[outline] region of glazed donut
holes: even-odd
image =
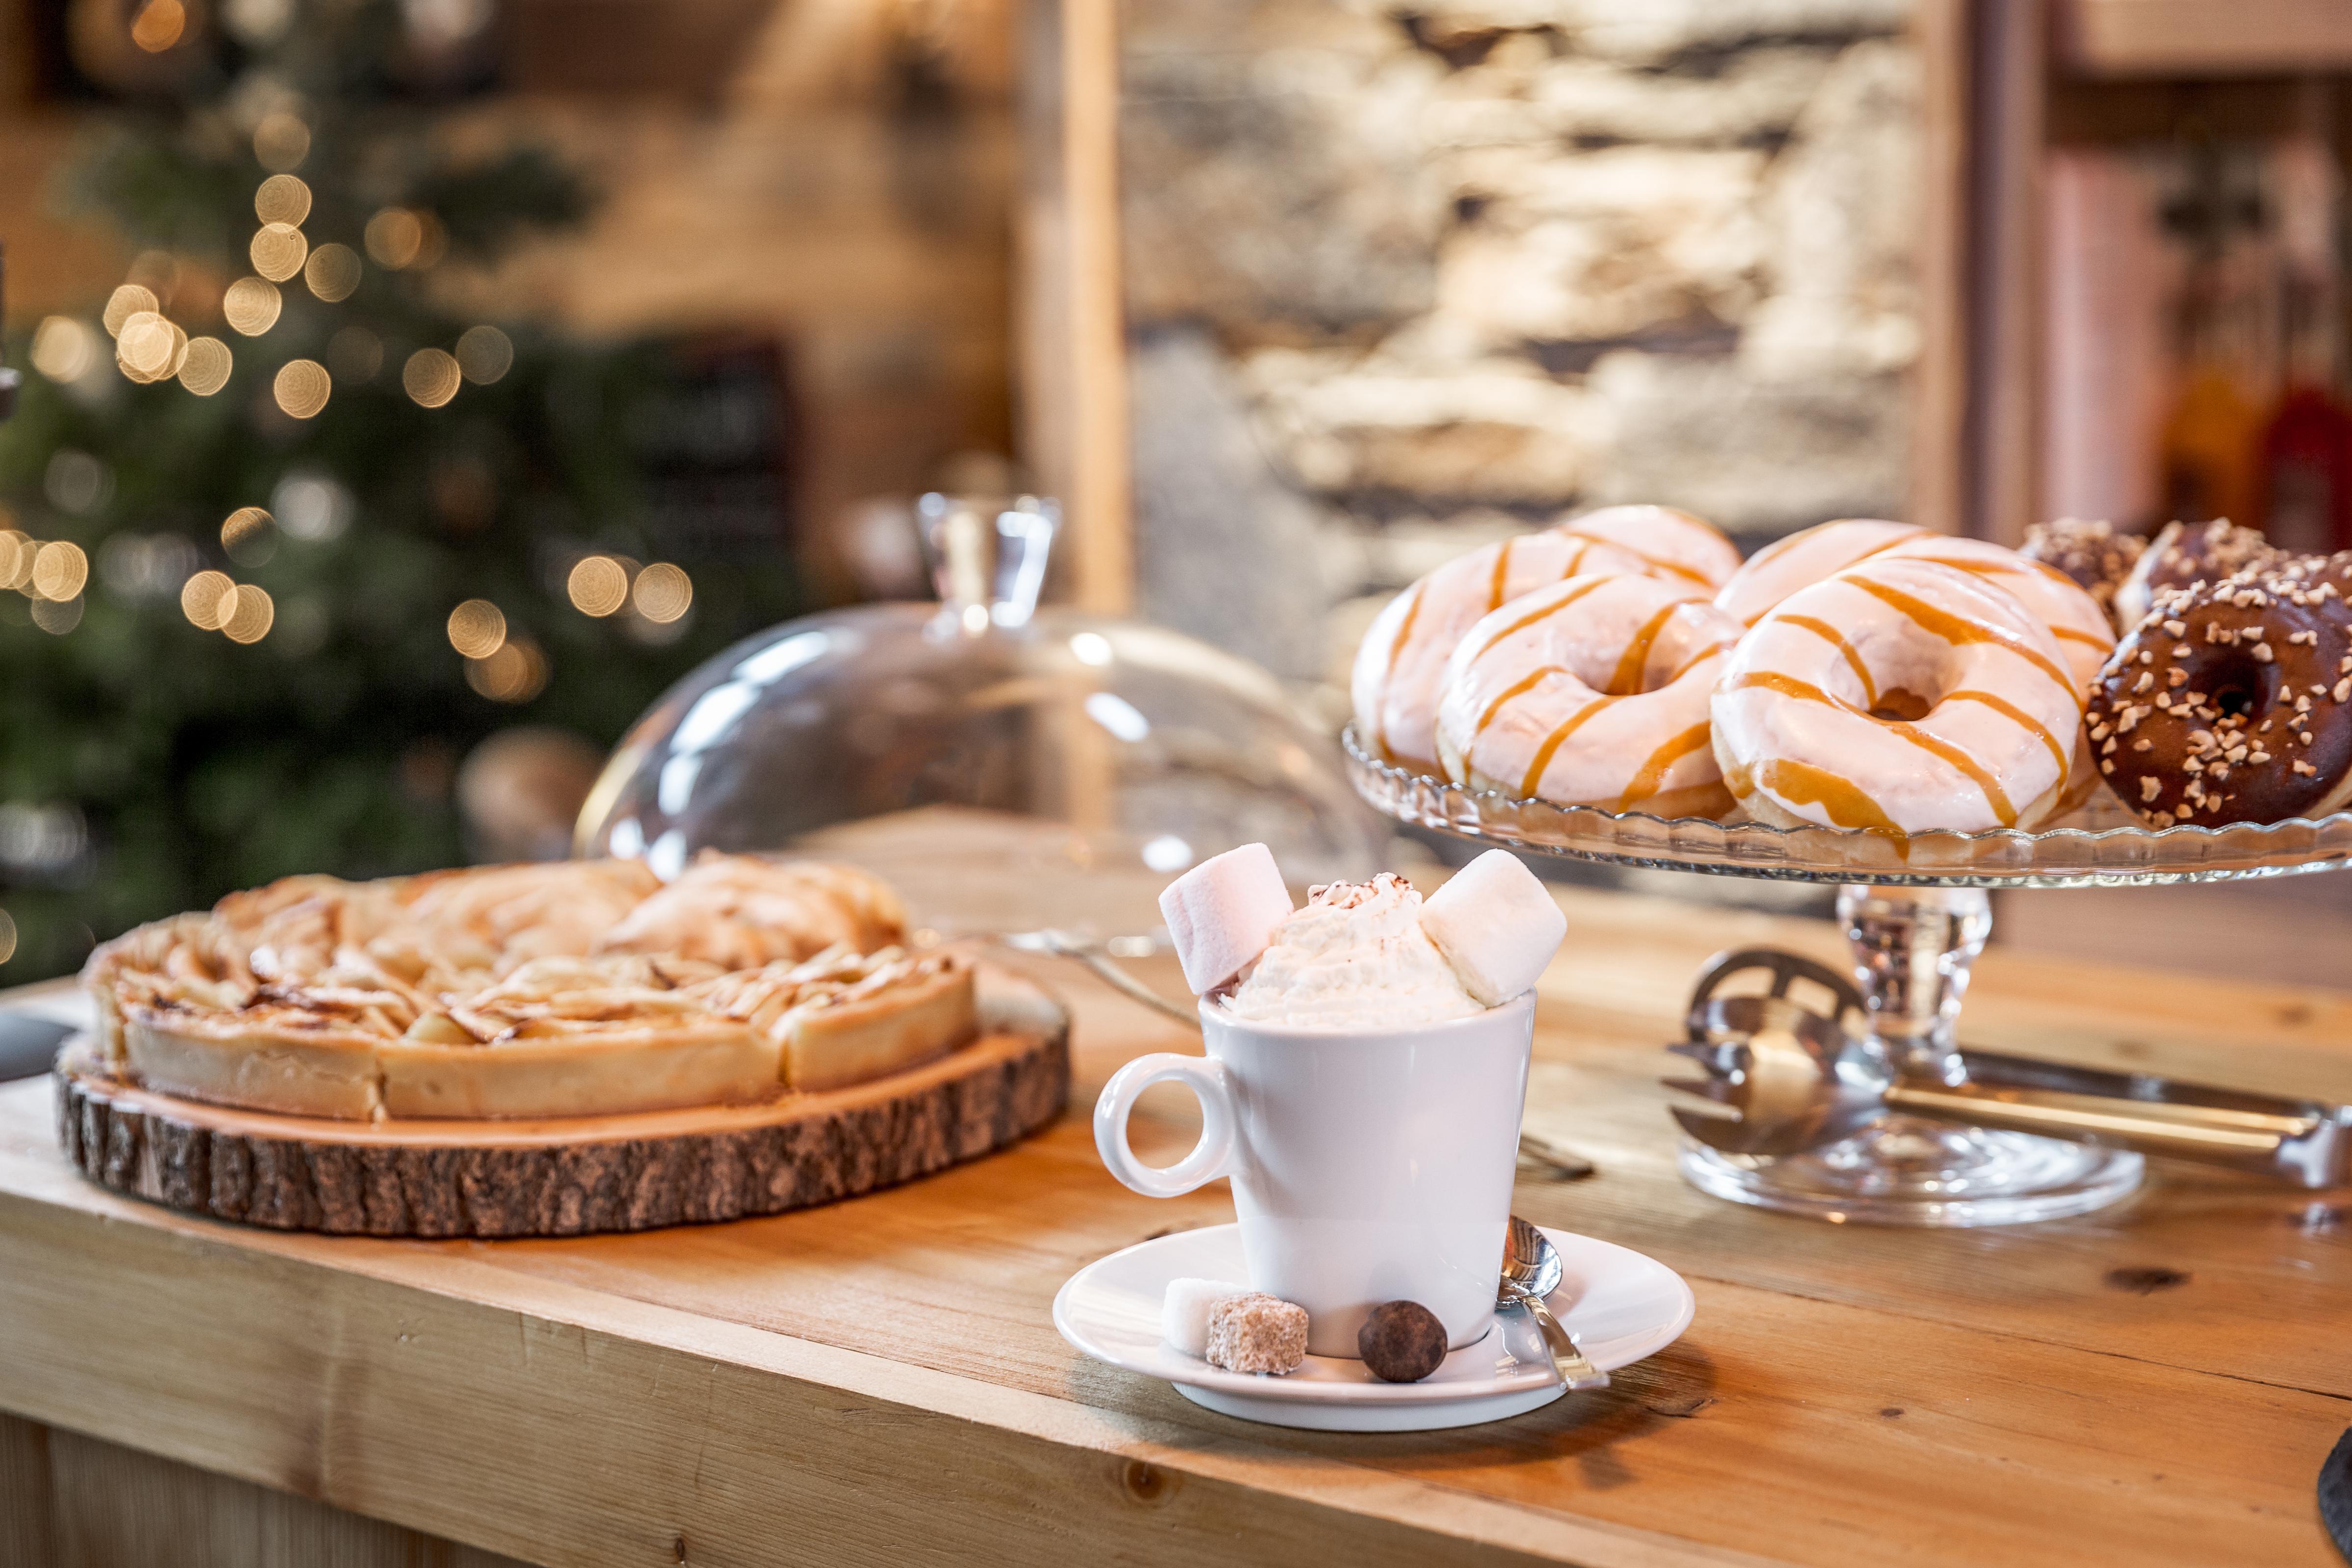
[[[1879,557],[1931,560],[1982,576],[2011,595],[2045,623],[2059,642],[2081,692],[2086,692],[2115,646],[2116,635],[2096,601],[2074,580],[2052,567],[2026,560],[2020,552],[1975,539],[1933,534],[1899,542]]]
[[[2146,551],[2148,541],[2141,535],[2116,531],[2110,521],[2066,518],[2031,526],[2018,553],[2027,559],[2056,569],[2088,592],[2112,621],[2116,593]]]
[[[1928,531],[1912,525],[1883,521],[1849,519],[1822,523],[1777,540],[1748,559],[1716,595],[1716,605],[1750,627],[1785,598],[1873,555]]]
[[[2147,616],[2157,593],[2187,587],[2198,582],[2218,582],[2247,568],[2265,568],[2277,564],[2284,557],[2259,531],[2220,520],[2198,524],[2169,522],[2148,544],[2116,594],[2113,615],[2118,632],[2129,632]]]
[[[2057,639],[2017,598],[1985,578],[1931,560],[1872,559],[1790,596],[1755,626],[1726,662],[1711,705],[1714,743],[1727,785],[1754,818],[1773,825],[1871,828],[1900,834],[2035,826],[2058,808],[2067,782],[2081,711],[2078,691]]]
[[[1547,530],[1505,539],[1444,563],[1391,600],[1367,631],[1359,647],[1350,679],[1357,735],[1369,750],[1391,762],[1435,770],[1434,714],[1447,660],[1463,636],[1482,616],[1534,589],[1580,574],[1641,574],[1647,567],[1640,558],[1593,539]]]
[[[1739,568],[1742,561],[1736,546],[1712,525],[1693,514],[1676,509],[1652,505],[1622,505],[1600,509],[1556,524],[1559,531],[1601,541],[1641,558],[1647,564],[1647,574],[1681,584],[1704,588],[1709,595],[1720,589]]]
[[[1582,576],[1528,595],[1479,621],[1462,640],[1448,667],[1437,726],[1437,743],[1446,775],[1456,782],[1519,796],[1667,816],[1719,815],[1731,805],[1710,746],[1708,699],[1719,665],[1744,629],[1712,606],[1701,589],[1651,578]]]
[[[2337,578],[2315,557],[2296,568],[2254,568],[2218,582],[2159,593],[2154,611],[2121,641],[2091,694],[2086,721],[2102,772],[2127,806],[2151,826],[2206,826],[2325,816],[2352,804],[2352,617]]]

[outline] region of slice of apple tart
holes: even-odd
[[[162,1092],[279,1113],[339,1118],[560,1118],[756,1101],[780,1094],[837,1089],[890,1073],[954,1048],[977,1034],[971,960],[956,951],[908,949],[903,908],[886,884],[853,868],[708,853],[666,887],[638,862],[599,861],[489,868],[363,883],[303,876],[226,898],[213,910],[144,925],[99,948],[85,970],[109,1066],[126,1079]]]

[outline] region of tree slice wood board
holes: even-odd
[[[770,1215],[895,1185],[1001,1149],[1055,1121],[1066,1104],[1070,1078],[1067,1014],[1038,985],[986,965],[979,975],[980,1037],[942,1058],[865,1084],[766,1102],[568,1120],[345,1121],[241,1110],[148,1091],[109,1075],[86,1039],[69,1047],[56,1068],[58,1133],[68,1160],[98,1184],[179,1210],[274,1228],[388,1237],[497,1238],[637,1230]]]

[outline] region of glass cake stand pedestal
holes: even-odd
[[[1776,827],[1565,806],[1473,789],[1391,765],[1361,750],[1351,729],[1344,738],[1352,783],[1368,802],[1396,821],[1526,852],[1642,868],[1840,885],[1839,911],[1854,952],[1854,973],[1870,1022],[1851,1047],[1859,1074],[1967,1082],[1955,1028],[1972,964],[1992,927],[1988,889],[2106,887],[2250,879],[2352,866],[2352,813],[2273,824],[2147,830],[2105,795],[2059,826],[2032,832],[1932,833],[1903,837],[1871,830]],[[1954,1125],[1888,1110],[1843,1140],[1803,1153],[1773,1157],[1727,1153],[1685,1137],[1677,1158],[1686,1179],[1717,1197],[1829,1220],[1947,1226],[2022,1223],[2086,1213],[2127,1196],[2143,1179],[2140,1154],[2017,1132]]]

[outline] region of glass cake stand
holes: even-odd
[[[1957,1085],[1967,1079],[1955,1029],[1972,963],[1991,930],[1989,889],[2104,887],[2246,879],[2326,870],[2352,864],[2352,812],[2266,825],[2145,829],[2107,795],[2059,826],[2037,831],[1937,832],[1902,837],[1872,830],[1777,827],[1566,806],[1467,788],[1396,767],[1362,751],[1351,728],[1344,738],[1352,784],[1372,806],[1401,822],[1528,852],[1634,867],[1840,885],[1839,900],[1871,1026],[1855,1047],[1872,1073],[1903,1072]],[[1769,1157],[1726,1153],[1685,1138],[1678,1163],[1691,1183],[1717,1197],[1826,1219],[1930,1226],[2010,1224],[2081,1214],[2126,1197],[2142,1180],[2141,1155],[2021,1133],[1956,1126],[1889,1112],[1848,1139],[1802,1154]]]

